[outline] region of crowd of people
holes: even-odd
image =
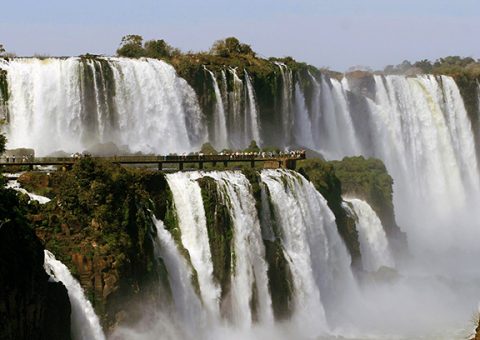
[[[247,152],[244,151],[226,152],[223,151],[217,154],[212,153],[208,154],[201,152],[190,154],[185,153],[179,156],[177,155],[172,155],[166,156],[166,160],[176,159],[187,160],[208,160],[223,159],[227,158],[231,160],[256,159],[266,159],[266,160],[274,158],[287,158],[304,159],[306,154],[305,150],[293,150],[291,151],[269,151]]]
[[[24,155],[16,157],[16,155],[5,155],[0,158],[1,163],[2,162],[9,163],[27,163],[31,161],[32,159],[33,158],[26,155]]]

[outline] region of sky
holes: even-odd
[[[381,69],[388,64],[398,64],[405,60],[436,59],[443,56],[456,55],[480,58],[480,0],[236,0],[174,0],[170,1],[154,0],[84,0],[80,1],[54,0],[0,0],[0,43],[9,51],[21,56],[41,55],[70,56],[87,53],[113,55],[118,47],[122,37],[127,34],[140,34],[146,39],[162,39],[184,51],[207,51],[214,41],[229,36],[234,36],[247,43],[261,56],[289,56],[319,67],[327,67],[333,70],[344,71],[353,66],[368,66],[374,69]]]

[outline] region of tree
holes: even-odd
[[[223,40],[217,40],[213,45],[211,49],[211,53],[219,56],[226,57],[237,54],[244,55],[248,55],[255,56],[255,52],[252,50],[251,46],[240,42],[237,38],[233,37],[229,37]]]
[[[427,59],[423,59],[414,63],[414,67],[421,69],[424,73],[431,73],[433,69],[432,63],[428,60]]]
[[[125,35],[122,39],[119,49],[117,49],[117,55],[119,56],[133,58],[137,58],[145,56],[145,50],[143,47],[143,37],[139,35]]]
[[[218,154],[218,153],[213,146],[209,143],[204,143],[201,148],[200,152],[206,155],[210,155],[210,154],[214,155]]]
[[[3,45],[4,44],[0,44],[0,56],[4,56],[6,53],[6,51]]]
[[[179,50],[171,46],[162,39],[160,40],[151,40],[146,42],[144,46],[145,56],[152,58],[170,58],[180,54]]]
[[[245,152],[259,152],[260,150],[260,149],[257,144],[255,140],[252,140],[249,145],[248,148],[245,149]]]

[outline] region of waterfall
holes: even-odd
[[[295,122],[293,132],[293,137],[296,145],[314,149],[315,147],[312,134],[312,129],[311,122],[308,111],[306,106],[304,93],[300,87],[298,81],[295,85]]]
[[[214,123],[214,129],[213,144],[216,148],[221,149],[229,147],[228,142],[228,134],[227,129],[225,112],[223,100],[219,86],[216,78],[214,73],[206,68],[205,69],[210,75],[212,80],[215,96],[215,102]]]
[[[479,123],[479,127],[480,125],[480,83],[477,79],[477,120]],[[476,131],[479,133],[480,133],[480,131]]]
[[[229,94],[229,128],[231,144],[236,147],[246,146],[247,144],[246,137],[244,133],[246,127],[242,107],[243,102],[244,98],[244,86],[242,81],[237,74],[236,69],[228,69],[233,78],[233,90]]]
[[[199,286],[202,300],[212,320],[218,320],[220,316],[219,306],[221,290],[217,283],[214,282],[213,273],[213,266],[209,243],[205,213],[201,191],[200,187],[197,180],[203,176],[200,172],[178,172],[166,176],[173,198],[179,222],[179,226],[181,233],[181,240],[184,247],[189,252],[192,264],[198,275]]]
[[[45,204],[51,201],[51,199],[47,197],[28,192],[28,191],[22,188],[21,189],[20,183],[16,180],[9,180],[6,186],[8,188],[13,189],[24,194],[26,194],[29,196],[30,200],[33,200],[38,202],[41,204]]]
[[[245,129],[246,143],[248,143],[252,140],[256,141],[259,146],[262,142],[260,134],[260,124],[258,115],[258,111],[255,99],[255,94],[254,89],[252,85],[250,77],[245,70],[246,93],[245,118],[246,127]]]
[[[157,231],[157,236],[155,249],[158,256],[163,259],[168,272],[168,277],[173,296],[175,306],[176,314],[181,319],[182,331],[187,332],[189,338],[194,338],[199,326],[203,328],[205,323],[205,317],[201,302],[196,294],[192,285],[192,273],[185,260],[180,253],[171,234],[166,230],[162,221],[154,219]]]
[[[375,155],[385,161],[387,168],[394,178],[395,205],[401,225],[412,226],[417,236],[412,242],[431,241],[431,233],[435,231],[439,237],[434,246],[438,249],[439,241],[450,243],[450,236],[456,231],[448,226],[460,217],[471,197],[470,193],[479,191],[477,162],[472,129],[458,88],[452,79],[448,77],[420,76],[409,78],[401,76],[375,76],[376,97],[374,103],[370,102],[374,139],[376,148]]]
[[[112,142],[120,147],[127,146],[130,151],[137,152],[165,153],[190,151],[207,139],[203,118],[194,90],[183,79],[178,77],[173,67],[161,61],[150,59],[99,58],[92,59],[80,58],[53,59],[15,58],[0,67],[7,71],[7,80],[10,96],[8,102],[9,122],[6,130],[10,148],[25,147],[34,147],[37,155],[45,155],[61,149],[67,152],[81,151],[96,144]]]
[[[291,130],[293,122],[292,111],[293,89],[293,75],[291,70],[284,63],[274,62],[279,68],[281,73],[282,81],[281,104],[281,118],[283,131],[284,141],[285,145],[289,146],[292,132]]]
[[[329,327],[327,320],[333,323],[345,318],[345,301],[341,299],[355,292],[356,286],[350,266],[351,260],[346,248],[338,233],[334,216],[321,194],[305,178],[293,172],[282,170],[263,170],[261,174],[262,181],[267,185],[270,193],[277,224],[280,229],[280,236],[285,255],[291,269],[295,293],[295,319],[307,336],[315,337],[328,331]]]
[[[338,121],[338,125],[344,127],[341,135],[340,146],[342,149],[342,153],[351,156],[360,154],[359,142],[354,128],[352,118],[348,110],[348,101],[345,87],[339,80],[331,78],[330,80],[332,85],[332,94],[335,104],[335,115]]]
[[[271,299],[268,286],[267,267],[265,259],[265,251],[262,239],[260,224],[255,205],[255,200],[251,192],[251,185],[245,176],[238,172],[209,172],[207,176],[215,178],[221,192],[225,195],[224,200],[229,209],[232,218],[234,231],[235,264],[232,279],[231,293],[233,302],[233,312],[234,322],[243,329],[250,328],[253,316],[251,311],[252,289],[255,285],[257,293],[259,321],[263,324],[270,324],[274,321],[271,306]]]
[[[368,203],[362,200],[354,198],[344,198],[345,201],[349,203],[344,205],[356,219],[356,228],[358,233],[363,266],[364,270],[374,272],[383,267],[395,268],[394,260],[390,249],[385,231],[379,218],[375,212]]]
[[[71,274],[66,266],[55,258],[53,254],[47,250],[45,250],[45,261],[44,266],[46,271],[53,280],[62,282],[67,289],[71,305],[71,322],[72,336],[74,340],[104,340],[105,336],[102,329],[98,318],[90,302],[85,296],[84,292],[79,283]]]
[[[310,113],[311,125],[311,132],[314,144],[317,148],[321,145],[322,133],[321,134],[322,124],[321,101],[322,95],[319,82],[310,72],[308,72],[309,78],[312,84],[313,90],[312,100],[311,107],[312,112]]]

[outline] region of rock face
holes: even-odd
[[[1,288],[0,293],[0,339],[44,339],[48,340],[61,339],[70,339],[70,316],[71,308],[66,288],[61,283],[51,282],[43,267],[44,257],[43,247],[35,235],[29,228],[18,221],[6,219],[0,222],[0,284]]]
[[[35,191],[47,192],[53,198],[52,203],[39,207],[37,211],[30,211],[29,217],[34,225],[37,236],[45,243],[45,247],[69,268],[73,276],[77,278],[100,319],[103,327],[107,332],[120,324],[129,324],[139,320],[142,316],[146,305],[155,307],[164,296],[158,296],[161,279],[159,264],[154,255],[152,210],[162,219],[165,212],[165,199],[162,195],[166,185],[163,175],[138,170],[131,170],[86,158],[78,162],[71,171],[52,173],[48,180],[29,174],[22,176],[21,182]]]

